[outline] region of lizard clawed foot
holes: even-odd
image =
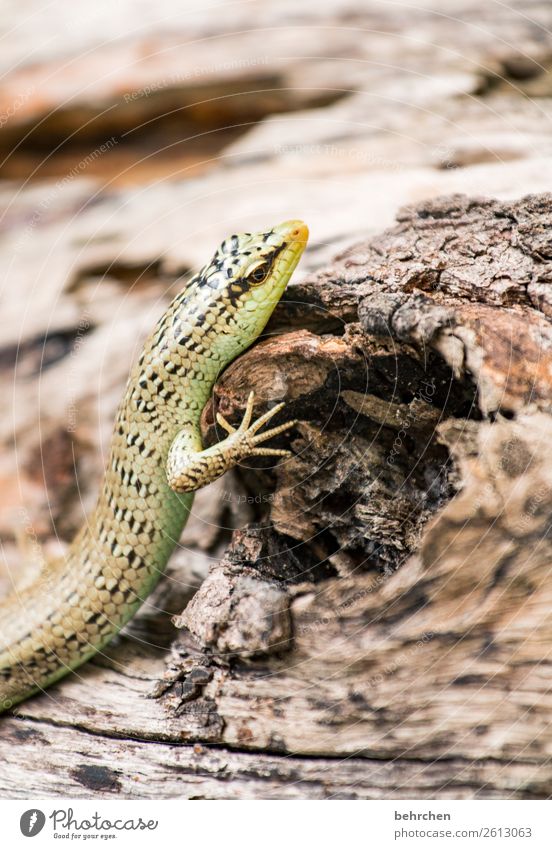
[[[252,455],[283,457],[291,457],[292,451],[260,446],[268,440],[295,425],[297,420],[291,420],[261,433],[260,429],[285,407],[285,403],[279,403],[252,423],[254,400],[254,393],[251,391],[241,424],[236,428],[232,425],[219,413],[216,417],[217,422],[228,434],[222,441],[206,449],[194,450],[189,431],[185,429],[174,438],[168,454],[166,470],[168,486],[178,493],[193,492],[217,479],[225,472]]]
[[[217,414],[217,421],[230,434],[230,438],[240,450],[241,460],[251,455],[287,457],[292,455],[292,451],[265,447],[256,447],[285,431],[297,424],[297,420],[290,420],[276,427],[270,429],[261,433],[257,432],[285,407],[285,402],[281,402],[275,406],[251,423],[254,405],[254,392],[250,391],[245,412],[240,426],[236,429],[226,421],[222,415]]]

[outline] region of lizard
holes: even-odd
[[[31,585],[0,602],[0,713],[56,682],[102,650],[134,615],[158,582],[186,524],[195,491],[211,483],[242,460],[253,455],[285,457],[291,452],[263,445],[266,441],[296,425],[295,420],[261,430],[285,405],[281,402],[253,421],[254,393],[250,392],[241,424],[235,428],[218,412],[216,418],[226,437],[211,447],[203,448],[200,429],[200,416],[223,369],[260,337],[304,250],[309,228],[300,220],[288,220],[265,232],[235,234],[224,240],[211,259],[175,297],[150,334],[130,374],[115,420],[110,454],[96,507],[47,581],[39,576]]]

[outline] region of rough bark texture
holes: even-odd
[[[61,553],[95,502],[117,404],[140,344],[190,270],[203,264],[222,237],[292,217],[303,217],[312,229],[309,249],[263,340],[224,373],[202,418],[206,442],[217,439],[215,410],[238,422],[250,390],[256,390],[258,414],[282,399],[299,424],[291,436],[292,458],[274,468],[255,460],[201,493],[164,581],[118,641],[75,675],[0,720],[0,796],[11,797],[369,798],[448,797],[541,798],[552,795],[550,664],[550,554],[552,399],[552,197],[533,194],[552,187],[552,12],[545,1],[494,3],[419,0],[415,7],[356,0],[272,0],[189,9],[174,0],[95,5],[88,15],[69,0],[29,1],[24,22],[16,10],[8,12],[0,98],[0,248],[3,266],[0,409],[0,592],[23,586],[35,576],[42,556]]]

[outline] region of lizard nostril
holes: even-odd
[[[291,238],[295,241],[306,243],[307,241],[309,232],[307,226],[302,222],[298,222],[291,231]]]

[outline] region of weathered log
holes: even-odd
[[[21,706],[0,726],[0,789],[4,796],[52,795],[52,774],[67,795],[150,797],[499,797],[538,798],[550,795],[552,782],[548,655],[551,635],[549,566],[552,477],[547,450],[552,436],[552,330],[549,322],[552,196],[543,194],[508,203],[453,195],[402,210],[394,228],[352,247],[288,292],[269,329],[273,334],[234,363],[221,378],[202,419],[206,441],[216,439],[215,409],[237,421],[252,387],[260,410],[284,397],[289,415],[300,421],[291,441],[294,457],[272,469],[255,460],[202,496],[214,523],[228,529],[210,538],[210,573],[186,607],[190,571],[182,571],[185,551],[173,559],[167,581],[117,644],[73,677]]]

